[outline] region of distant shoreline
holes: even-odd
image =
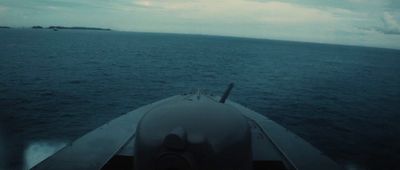
[[[49,30],[53,29],[54,31],[58,31],[59,29],[74,30],[92,30],[107,31],[128,32],[136,33],[153,34],[169,34],[174,35],[195,36],[206,36],[217,37],[236,38],[245,39],[258,40],[265,41],[263,40],[272,41],[277,41],[295,43],[303,43],[319,45],[327,45],[346,46],[350,47],[371,48],[381,49],[392,50],[396,50],[396,51],[400,50],[400,47],[394,47],[376,46],[368,45],[346,44],[337,44],[328,42],[308,41],[291,40],[285,39],[278,39],[268,38],[258,37],[260,38],[254,37],[239,36],[229,35],[225,35],[207,34],[187,33],[165,32],[157,32],[135,31],[127,31],[115,30],[107,28],[85,27],[74,27],[54,26],[44,27],[40,26],[24,27],[16,27],[4,26],[0,26],[0,30],[13,29],[41,29],[45,30],[45,29]]]
[[[84,27],[78,26],[74,27],[58,26],[50,26],[46,27],[40,26],[33,26],[29,28],[34,29],[47,29],[60,30],[64,29],[73,30],[91,30],[108,31],[112,31],[112,29],[108,28],[89,27]],[[5,26],[0,26],[0,29],[12,29],[15,27]]]
[[[81,30],[99,30],[106,31],[110,31],[112,30],[108,28],[104,28],[90,27],[72,27],[56,26],[49,26],[48,29],[66,29]]]
[[[64,29],[79,30],[94,30],[107,31],[111,31],[111,29],[109,28],[105,28],[89,27],[73,27],[57,26],[50,26],[46,28],[41,26],[32,26],[32,29],[47,29],[60,30]]]

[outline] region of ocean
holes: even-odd
[[[163,98],[201,88],[220,95],[230,82],[236,83],[230,98],[268,117],[302,137],[347,169],[400,169],[400,88],[400,51],[388,49],[308,43],[217,36],[105,31],[0,29],[0,169],[25,169],[87,132],[118,116],[138,107]]]

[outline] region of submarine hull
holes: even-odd
[[[268,118],[231,100],[226,100],[224,104],[219,102],[220,97],[207,94],[194,94],[177,95],[143,106],[116,118],[82,136],[38,164],[31,169],[36,170],[53,169],[64,170],[75,169],[79,170],[100,169],[136,169],[143,164],[135,159],[150,161],[154,158],[157,163],[156,156],[165,151],[164,146],[172,146],[172,152],[189,153],[180,149],[180,141],[186,143],[192,141],[188,137],[193,133],[202,134],[207,146],[210,152],[208,157],[207,149],[203,149],[202,157],[212,160],[239,160],[234,162],[225,161],[214,163],[221,168],[223,163],[235,165],[243,161],[242,167],[236,166],[236,169],[268,169],[329,170],[344,169],[305,140]],[[189,109],[198,107],[196,113],[191,117],[179,119],[174,119],[173,126],[168,122],[162,122],[163,126],[150,126],[147,118],[160,116],[156,113],[172,106],[178,106],[182,104]],[[212,130],[224,132],[223,128],[216,129],[219,125],[218,121],[210,123],[209,117],[218,109],[210,110],[204,109],[207,113],[204,118],[208,122],[192,123],[186,121],[193,121],[192,117],[202,113],[200,108],[207,108],[208,104],[217,107],[221,107],[235,113],[235,119],[231,119],[228,114],[217,115],[216,120],[222,121],[220,126],[226,127],[227,135],[215,135]],[[231,129],[236,129],[238,135],[244,137],[231,140]],[[190,169],[204,169],[202,165],[191,164],[189,159]],[[166,140],[169,133],[178,136],[177,140]],[[200,132],[191,125],[203,126],[209,126]],[[243,153],[235,158],[231,153]],[[152,169],[162,169],[154,165]],[[234,123],[238,120],[246,125],[239,123]],[[200,121],[201,116],[194,119]],[[156,128],[164,128],[157,132]],[[152,143],[157,149],[151,148]],[[228,119],[228,123],[225,123],[224,119]],[[226,151],[228,147],[232,152]],[[149,151],[144,147],[150,147]],[[187,162],[185,156],[183,162]],[[242,130],[246,126],[247,130]],[[139,131],[146,128],[147,130]]]

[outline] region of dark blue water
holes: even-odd
[[[220,94],[229,82],[236,82],[231,98],[271,118],[301,136],[348,169],[400,169],[400,124],[400,51],[383,49],[263,40],[206,36],[89,31],[60,31],[14,29],[0,31],[0,169],[17,169],[25,167],[31,156],[39,157],[65,144],[105,122],[137,107],[173,95],[186,92],[198,87]]]

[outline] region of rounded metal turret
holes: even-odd
[[[191,96],[179,102],[158,107],[148,112],[141,120],[136,130],[135,147],[135,169],[147,170],[148,169],[156,170],[167,169],[192,169],[196,170],[209,169],[251,169],[252,164],[251,133],[246,119],[236,110],[224,104],[205,97],[199,98]]]

